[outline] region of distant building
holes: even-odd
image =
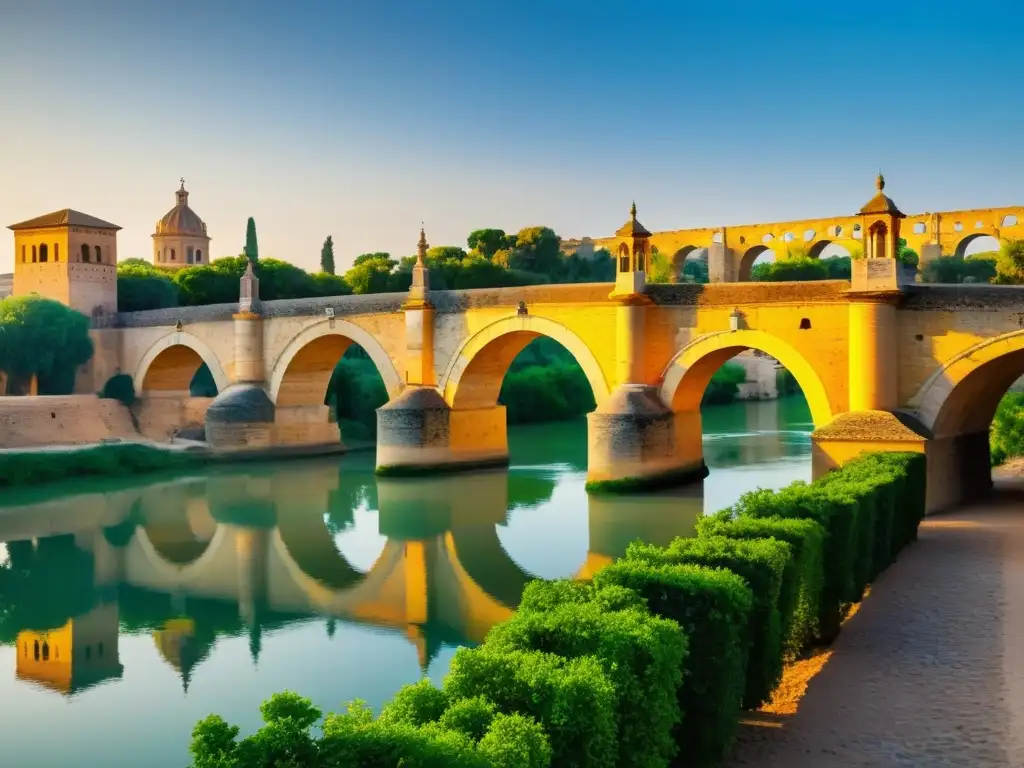
[[[188,205],[188,195],[182,178],[180,189],[176,191],[177,204],[157,222],[155,232],[152,236],[154,244],[153,264],[162,268],[175,269],[196,264],[208,264],[210,260],[210,238],[207,233],[207,226]]]
[[[13,293],[13,273],[9,273],[5,274],[0,274],[0,298],[7,297]]]
[[[117,225],[71,209],[63,209],[9,226],[15,237],[13,295],[21,296],[35,293],[58,301],[93,318],[117,312],[116,264],[117,260],[117,233],[121,228]]]

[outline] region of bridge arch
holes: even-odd
[[[998,245],[999,239],[993,231],[986,227],[986,228],[979,230],[973,232],[964,237],[958,242],[954,251],[955,255],[962,258],[966,256],[967,250],[972,243],[982,238],[993,238]]]
[[[193,377],[204,362],[209,369],[218,390],[221,391],[229,385],[229,379],[218,357],[208,345],[196,336],[183,331],[174,331],[159,339],[146,351],[132,376],[136,393],[150,391],[188,392]]]
[[[684,347],[675,355],[663,373],[660,391],[663,402],[677,412],[698,410],[704,393],[713,374],[727,361],[741,352],[750,349],[761,351],[779,361],[793,376],[802,389],[816,427],[829,423],[833,416],[833,411],[823,382],[813,367],[802,354],[790,345],[777,337],[762,331],[751,330],[717,332],[703,336]]]
[[[322,405],[335,366],[352,343],[358,344],[373,361],[383,381],[389,397],[393,397],[402,389],[402,379],[393,361],[380,343],[371,333],[357,325],[339,318],[323,320],[306,328],[292,339],[274,362],[269,383],[269,396],[278,406],[297,405]]]
[[[738,269],[737,278],[738,282],[749,282],[751,279],[752,271],[755,261],[762,255],[768,252],[773,252],[769,245],[765,244],[759,244],[751,247],[744,252],[740,260]]]
[[[453,356],[446,369],[439,387],[447,403],[453,408],[492,407],[497,401],[505,374],[516,356],[534,339],[543,336],[553,339],[569,351],[580,365],[589,382],[596,402],[601,403],[609,394],[609,387],[603,371],[593,353],[583,340],[566,326],[548,319],[531,315],[519,315],[494,322],[468,338]]]
[[[1002,397],[1013,383],[1024,374],[1024,329],[985,340],[960,353],[942,366],[929,377],[910,401],[909,406],[922,425],[936,438],[974,432],[987,431]]]

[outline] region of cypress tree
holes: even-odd
[[[247,224],[246,235],[246,240],[244,252],[248,259],[255,264],[258,260],[258,246],[254,217],[249,217]]]
[[[321,251],[321,271],[328,274],[335,275],[335,263],[333,249],[333,240],[329,234],[325,241]]]

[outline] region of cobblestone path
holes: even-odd
[[[922,526],[920,536],[878,580],[857,613],[845,625],[823,670],[811,681],[795,715],[754,714],[742,728],[728,768],[751,766],[790,768],[978,768],[1001,767],[1024,768],[1024,481],[997,481],[997,494],[991,501],[953,513],[929,517]]]

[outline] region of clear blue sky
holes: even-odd
[[[906,212],[1024,203],[1023,14],[1010,3],[899,2],[887,4],[800,2],[532,0],[375,0],[321,3],[34,0],[5,3],[0,18],[0,217],[4,225],[68,206],[120,224],[119,256],[149,258],[154,222],[173,205],[179,177],[185,176],[193,207],[208,223],[214,257],[240,252],[248,215],[256,219],[262,253],[314,268],[324,236],[333,234],[341,268],[362,251],[387,250],[398,256],[412,254],[422,219],[432,245],[462,244],[473,227],[548,225],[565,237],[609,234],[623,222],[635,197],[644,225],[657,230],[851,213],[870,197],[879,165],[888,179],[887,190]],[[11,269],[13,237],[0,237],[0,273]]]

